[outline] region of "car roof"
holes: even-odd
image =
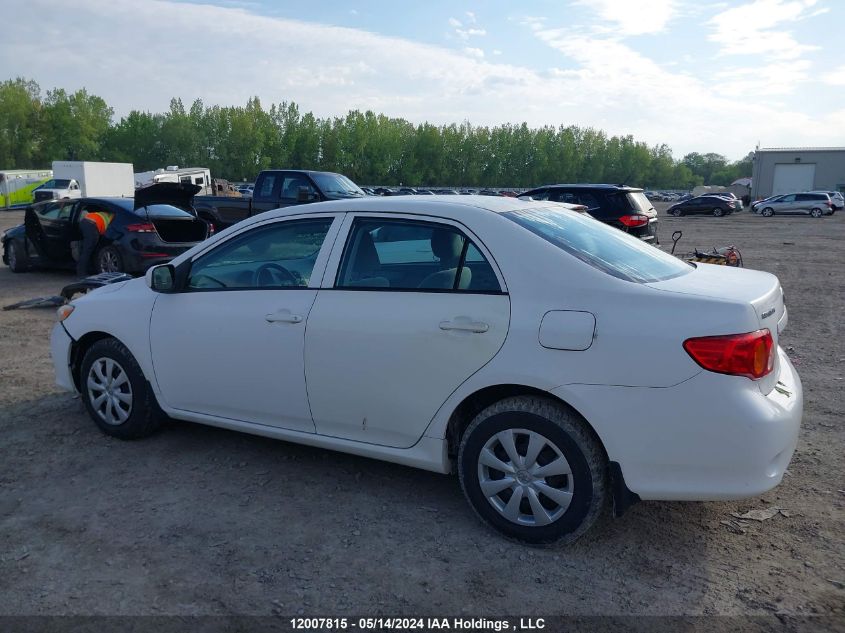
[[[642,188],[621,184],[609,184],[605,183],[589,184],[580,183],[578,184],[572,184],[560,183],[558,184],[554,184],[544,185],[532,188],[532,190],[548,188],[560,188],[583,189],[596,189],[612,191],[619,191],[636,192],[643,191]]]
[[[480,196],[428,195],[423,197],[409,196],[399,196],[355,198],[291,206],[270,211],[259,215],[263,218],[291,215],[348,212],[367,212],[424,215],[435,217],[456,217],[490,213],[499,214],[531,208],[560,208],[555,203],[521,200],[517,198],[501,196]]]

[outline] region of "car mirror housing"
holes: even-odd
[[[163,264],[150,268],[145,275],[145,279],[148,287],[157,292],[166,293],[174,292],[176,289],[176,275],[174,266],[170,264]]]

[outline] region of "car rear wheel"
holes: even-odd
[[[774,215],[774,212],[772,208],[767,207],[762,210],[761,214],[765,217],[770,217]]]
[[[822,217],[823,213],[821,209],[819,208],[813,208],[810,213],[811,217],[818,218]]]
[[[503,399],[480,412],[466,430],[461,442],[458,460],[460,482],[467,500],[481,519],[505,536],[532,544],[571,543],[590,528],[601,513],[608,495],[607,463],[602,446],[575,412],[552,400],[531,396]]]
[[[96,342],[84,356],[80,372],[80,381],[82,397],[89,414],[97,425],[105,434],[127,440],[145,437],[157,430],[165,417],[161,411],[137,361],[123,344],[111,337]]]
[[[675,217],[680,217],[682,214],[682,210],[677,208],[671,210],[671,214]]]
[[[96,264],[96,268],[99,273],[108,272],[125,272],[124,264],[122,256],[118,249],[113,246],[106,246],[97,251]]]
[[[7,243],[8,252],[7,253],[7,260],[10,270],[15,273],[25,272],[28,268],[28,258],[26,254],[18,241],[12,240]]]
[[[722,217],[724,214],[724,210],[720,208],[716,207],[712,211],[713,216],[718,217]]]

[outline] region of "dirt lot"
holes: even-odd
[[[845,618],[845,425],[845,332],[842,327],[845,296],[845,213],[817,220],[806,217],[765,219],[745,213],[725,218],[660,218],[663,242],[679,227],[685,232],[680,249],[733,243],[741,248],[747,266],[778,273],[785,289],[791,319],[782,341],[797,366],[805,385],[806,409],[798,450],[782,485],[761,498],[729,503],[640,503],[619,521],[608,518],[581,542],[564,549],[532,549],[503,540],[483,527],[463,500],[456,479],[375,461],[184,423],[139,442],[122,442],[100,435],[76,398],[55,389],[47,344],[54,311],[0,311],[0,614],[461,614],[825,614]],[[4,265],[0,271],[0,304],[56,292],[72,279],[68,273],[42,272],[14,275]],[[733,513],[776,506],[788,510],[762,522],[748,521],[743,534],[723,524]],[[0,212],[0,230],[22,221],[20,212]]]

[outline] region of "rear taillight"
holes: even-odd
[[[759,379],[770,373],[774,366],[774,343],[771,333],[767,328],[750,333],[720,336],[699,337],[686,340],[683,345],[688,354],[703,368],[713,372],[747,377],[751,379]]]
[[[152,233],[156,232],[154,225],[151,223],[137,223],[133,224],[130,224],[125,227],[125,230],[129,232],[146,233]]]
[[[215,231],[215,225],[211,222],[207,222],[208,228],[208,236],[214,235]]]
[[[620,222],[627,227],[631,228],[644,226],[648,224],[649,220],[648,216],[640,214],[633,214],[631,215],[625,215],[619,218]]]

